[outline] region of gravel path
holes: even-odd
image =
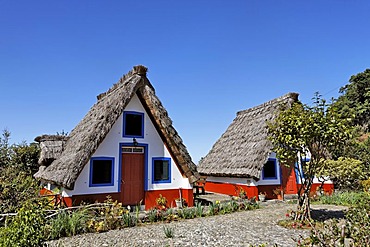
[[[287,229],[277,225],[277,220],[284,219],[287,210],[295,208],[295,205],[284,203],[276,203],[264,206],[257,210],[238,212],[230,214],[176,221],[178,222],[165,223],[145,224],[138,227],[128,228],[101,233],[94,233],[81,235],[49,242],[47,246],[58,246],[62,247],[77,246],[245,246],[256,245],[264,243],[272,247],[275,243],[279,246],[296,246],[295,242],[293,238],[297,239],[299,235],[308,236],[309,230],[303,230]],[[344,207],[324,205],[313,205],[316,213],[340,216]],[[166,238],[163,229],[164,226],[174,228],[174,238],[170,239]]]

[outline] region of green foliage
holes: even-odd
[[[190,208],[187,207],[180,209],[177,211],[179,217],[185,219],[192,219],[196,217],[196,212],[194,208]]]
[[[204,205],[203,207],[201,203],[197,202],[195,206],[196,212],[196,217],[200,217],[199,218],[203,216]]]
[[[161,193],[157,199],[156,197],[156,203],[159,208],[163,208],[163,209],[167,207],[167,201],[166,197],[163,197]]]
[[[339,189],[353,187],[359,187],[361,182],[365,177],[365,167],[362,161],[351,158],[338,157],[340,158],[337,160],[328,160],[324,161],[322,166],[318,168],[317,176],[325,177],[325,176],[330,178],[336,185]]]
[[[2,169],[0,176],[0,212],[5,213],[14,212],[22,206],[24,202],[31,198],[36,197],[39,190],[38,183],[32,176],[32,175],[24,171],[19,171],[18,167],[9,166]]]
[[[14,212],[20,208],[25,201],[36,196],[38,191],[38,182],[32,177],[33,173],[39,168],[37,162],[40,150],[38,146],[34,144],[28,145],[24,143],[17,145],[9,145],[10,132],[4,129],[2,136],[0,139],[0,212],[5,213]]]
[[[279,159],[286,164],[292,160],[296,160],[299,154],[305,155],[308,151],[311,155],[311,161],[308,168],[315,168],[322,165],[323,161],[331,157],[331,153],[338,149],[343,148],[349,138],[351,133],[351,129],[349,125],[351,119],[342,118],[335,107],[330,107],[320,95],[316,94],[314,98],[314,104],[312,107],[298,103],[294,103],[291,108],[281,111],[276,120],[268,124],[270,139],[274,146],[274,150],[277,154]],[[311,169],[305,169],[306,172]]]
[[[359,73],[350,77],[349,83],[340,89],[340,93],[344,93],[338,99],[335,104],[340,110],[341,114],[347,116],[345,117],[350,117],[354,116],[353,121],[353,125],[358,125],[363,126],[366,131],[370,130],[369,129],[370,119],[370,69],[367,69],[363,72]]]
[[[370,178],[366,179],[368,180],[363,180],[361,183],[362,186],[365,193],[369,195],[370,195]]]
[[[163,230],[165,234],[165,237],[168,238],[173,238],[174,236],[174,229],[168,226],[169,227],[165,226],[164,225]]]
[[[358,205],[364,203],[364,201],[370,201],[370,197],[367,193],[363,192],[344,191],[342,192],[338,192],[334,193],[331,195],[323,195],[319,197],[318,202],[324,204],[342,205],[347,206],[353,206]]]
[[[309,238],[304,240],[300,246],[370,246],[370,240],[369,236],[370,228],[370,197],[364,197],[363,199],[356,202],[357,204],[349,209],[345,216],[345,221],[339,221],[335,219],[329,221],[325,223],[323,227],[319,229],[313,228]]]
[[[220,202],[218,201],[214,202],[216,203],[211,203],[208,207],[207,215],[210,216],[217,215],[219,212],[219,208]]]
[[[68,237],[87,232],[87,226],[86,224],[88,220],[89,216],[86,210],[80,210],[69,212],[62,210],[56,218],[51,220],[48,224],[48,228],[49,234],[48,232],[49,239],[56,239],[62,237]]]
[[[88,229],[93,232],[102,232],[122,227],[122,222],[126,225],[131,227],[131,223],[128,223],[128,217],[131,222],[131,216],[129,210],[125,209],[122,205],[122,203],[118,203],[117,201],[113,201],[109,195],[103,206],[98,208],[95,212],[94,216],[87,222]],[[123,217],[123,221],[119,218]]]
[[[147,214],[147,217],[150,223],[152,223],[158,221],[157,214],[157,209],[153,209],[155,208],[151,209],[150,209]]]
[[[356,132],[354,132],[354,136],[356,136],[346,147],[344,151],[338,155],[344,155],[348,157],[362,161],[363,165],[363,172],[362,176],[369,177],[370,177],[370,143],[369,134],[364,133],[360,130],[356,128]],[[357,189],[357,187],[354,188]]]
[[[46,221],[43,209],[43,204],[39,201],[27,201],[18,212],[16,216],[8,222],[6,227],[0,228],[0,246],[23,246],[27,247],[34,246],[42,246],[42,244],[45,239],[45,225]]]
[[[173,221],[178,220],[179,216],[176,213],[173,208],[168,208],[170,209],[167,209],[165,213],[164,212],[163,216],[166,222],[170,222]]]
[[[9,165],[10,164],[11,156],[11,149],[9,143],[10,135],[11,135],[9,131],[6,128],[4,131],[3,129],[2,137],[0,137],[0,169]]]
[[[17,167],[20,171],[23,171],[29,174],[33,174],[37,172],[39,167],[38,164],[38,160],[40,152],[40,150],[39,146],[35,143],[28,144],[24,143],[20,143],[22,144],[14,145],[12,147],[12,155],[11,157],[13,165]]]
[[[350,126],[350,119],[342,117],[336,107],[332,105],[328,105],[324,99],[316,92],[313,106],[304,105],[299,103],[295,103],[288,109],[282,109],[275,121],[268,123],[269,134],[269,138],[274,146],[274,150],[282,163],[288,165],[294,163],[300,156],[304,177],[298,195],[298,212],[302,212],[302,214],[297,214],[296,220],[300,220],[305,221],[310,219],[310,213],[309,209],[310,199],[309,195],[314,177],[323,173],[323,169],[326,161],[332,158],[332,154],[338,152],[344,148],[347,142],[351,137],[352,129]],[[310,157],[310,162],[302,162],[308,153]]]
[[[126,211],[122,216],[122,218],[123,226],[128,227],[132,227],[137,225],[137,218],[128,211]]]

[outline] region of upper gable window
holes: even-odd
[[[144,114],[139,112],[127,111],[125,111],[123,115],[123,137],[132,137],[143,138],[144,136]]]
[[[277,179],[277,170],[276,159],[268,159],[268,160],[265,164],[263,168],[262,175],[263,175],[263,179]]]

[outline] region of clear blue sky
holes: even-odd
[[[96,96],[106,90],[135,65],[142,64],[149,68],[148,76],[195,162],[206,154],[232,121],[237,111],[249,108],[290,92],[298,92],[303,103],[310,103],[314,92],[318,91],[327,98],[338,97],[338,89],[348,83],[349,77],[370,67],[370,0],[319,0],[309,1],[287,0],[235,0],[165,1],[161,0],[121,1],[94,1],[90,0],[68,1],[10,1],[0,0],[0,129],[7,128],[12,134],[11,142],[18,143],[24,140],[31,143],[37,135],[65,131],[70,132],[96,101]]]

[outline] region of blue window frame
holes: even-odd
[[[112,157],[92,157],[90,161],[90,173],[89,186],[92,187],[109,186],[113,186],[114,184],[114,158]]]
[[[144,113],[131,111],[124,111],[123,116],[123,137],[142,138],[144,138]]]
[[[169,158],[160,157],[156,157],[152,159],[152,183],[170,183],[171,181],[171,159]]]
[[[270,179],[277,179],[277,166],[276,159],[270,158],[269,158],[267,162],[264,164],[262,172],[262,178],[267,180]]]

